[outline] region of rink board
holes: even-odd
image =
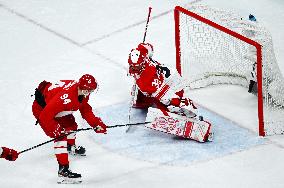
[[[167,134],[146,128],[142,125],[132,127],[127,134],[125,127],[109,129],[107,135],[96,134],[92,136],[93,140],[109,150],[116,153],[137,159],[157,163],[172,165],[187,165],[197,161],[204,161],[224,156],[233,153],[245,150],[265,143],[265,140],[257,136],[257,133],[252,132],[221,116],[205,109],[201,107],[200,112],[205,118],[212,122],[214,134],[214,141],[207,143],[199,143],[195,141],[180,138]],[[101,117],[107,125],[112,126],[112,125],[128,123],[129,102],[128,102],[100,108],[94,112]],[[144,122],[146,117],[147,111],[138,109],[132,109],[131,122]]]

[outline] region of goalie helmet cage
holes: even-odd
[[[284,102],[283,97],[284,95],[283,78],[278,66],[274,55],[271,35],[266,29],[255,22],[243,20],[239,15],[210,7],[202,5],[195,5],[184,8],[179,6],[175,7],[174,14],[175,22],[176,60],[176,66],[177,70],[186,81],[187,79],[187,84],[191,89],[200,88],[215,84],[231,84],[240,85],[248,88],[250,81],[248,77],[256,62],[256,77],[257,85],[259,136],[278,134],[283,134],[284,130]]]

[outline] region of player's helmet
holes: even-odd
[[[79,83],[79,89],[84,90],[95,90],[97,87],[97,82],[96,80],[92,75],[88,74],[84,74],[79,80],[78,85]]]
[[[128,61],[129,65],[129,73],[132,74],[140,74],[145,68],[145,63],[147,60],[148,59],[152,57],[153,53],[153,46],[150,44],[140,43],[136,49],[132,49],[129,55]]]

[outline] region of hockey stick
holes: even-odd
[[[151,13],[152,8],[150,6],[149,8],[148,15],[146,24],[145,29],[143,40],[143,44],[144,43],[146,38],[148,26]]]
[[[137,87],[136,83],[135,82],[135,78],[134,80],[134,84],[133,84],[134,86],[133,93],[131,101],[129,108],[128,117],[128,122],[130,125],[131,120],[131,117],[132,107],[134,103],[136,93]],[[150,18],[152,7],[149,7],[148,13],[147,20],[144,33],[143,39],[143,43],[145,42],[148,28],[148,26]],[[132,126],[129,126],[126,130],[126,132],[130,132],[129,131],[131,127]]]
[[[130,124],[131,120],[132,107],[134,103],[135,98],[137,89],[137,85],[135,83],[135,79],[134,81],[132,93],[132,97],[129,105],[128,118],[128,124]],[[126,133],[129,132],[130,128],[130,126],[128,126],[127,130],[126,128]]]
[[[79,129],[75,131],[67,133],[58,137],[52,139],[42,143],[29,148],[21,151],[17,153],[20,154],[21,154],[25,152],[29,151],[46,144],[65,137],[73,133],[77,133],[81,131],[93,130],[95,128],[81,128],[83,129]],[[141,125],[151,123],[149,122],[142,122],[138,123],[126,124],[122,124],[111,126],[107,126],[107,128],[111,128],[122,127],[136,125]]]

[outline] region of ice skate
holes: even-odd
[[[86,150],[85,148],[81,146],[71,145],[68,144],[67,149],[68,153],[75,156],[77,155],[78,156],[86,156]]]
[[[168,106],[169,111],[176,114],[184,116],[188,118],[195,118],[197,116],[196,112],[197,114],[197,110],[193,108],[191,108],[193,107],[189,105],[187,106],[184,105],[180,107],[172,106]]]
[[[60,184],[78,184],[82,182],[81,178],[81,174],[74,173],[69,170],[69,165],[59,165],[58,178],[57,183]]]

